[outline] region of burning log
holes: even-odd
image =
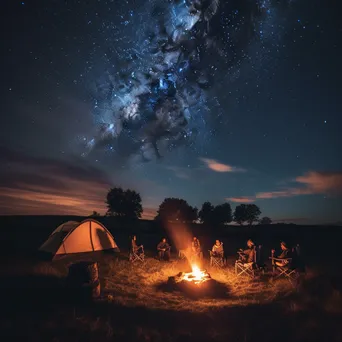
[[[188,297],[196,300],[200,298],[227,298],[228,294],[228,287],[223,283],[218,282],[211,278],[210,274],[206,270],[202,270],[193,264],[192,268],[192,272],[179,272],[177,275],[169,277],[167,282],[159,285],[158,288],[163,291],[170,292],[179,291],[183,293]]]
[[[167,291],[180,291],[190,297],[195,299],[200,297],[204,297],[211,294],[213,288],[212,284],[216,282],[211,278],[210,274],[205,270],[200,270],[198,267],[194,266],[192,268],[192,272],[181,272],[174,276],[168,278],[167,287]]]
[[[176,284],[180,282],[184,281],[198,285],[199,285],[211,279],[211,277],[209,273],[205,270],[200,270],[197,266],[193,266],[193,268],[192,272],[187,273],[183,272],[178,273],[177,275],[173,277],[169,277],[169,282],[172,283]]]

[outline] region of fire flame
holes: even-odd
[[[198,266],[194,265],[192,265],[192,272],[188,273],[184,273],[183,278],[183,280],[190,281],[188,282],[192,282],[195,284],[200,284],[208,280],[209,275],[204,271],[200,270]]]

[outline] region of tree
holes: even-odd
[[[230,223],[232,220],[232,211],[231,207],[229,203],[225,203],[218,205],[214,208],[213,213],[213,217],[212,219],[213,223],[217,225],[226,224]]]
[[[198,216],[201,222],[205,224],[209,224],[211,223],[213,218],[214,207],[210,202],[206,202],[202,204],[202,207],[198,214]]]
[[[136,219],[140,218],[143,211],[142,207],[140,194],[134,191],[129,189],[124,191],[121,187],[117,187],[116,188],[112,188],[108,191],[106,203],[108,208],[106,215],[109,216],[115,216],[124,218],[129,219]]]
[[[246,221],[251,225],[259,220],[259,217],[261,213],[260,209],[257,205],[253,204],[247,204]]]
[[[272,224],[272,220],[268,217],[264,217],[260,219],[259,224],[262,225],[268,225]]]
[[[92,217],[97,217],[101,216],[100,213],[96,212],[98,211],[93,211],[93,213],[89,216]]]
[[[206,202],[204,203],[203,203],[202,207],[199,213],[199,217],[202,223],[206,224],[219,225],[229,223],[232,221],[232,211],[231,207],[229,203],[225,203],[218,205],[214,207],[210,202]]]
[[[198,209],[189,205],[185,200],[176,198],[165,198],[163,202],[161,203],[157,212],[156,220],[168,221],[191,222],[195,221],[198,216]]]
[[[236,206],[234,213],[234,221],[241,225],[243,225],[244,222],[247,221],[247,211],[246,204],[243,204]]]
[[[234,221],[241,225],[245,222],[247,222],[251,225],[258,220],[261,213],[259,207],[254,204],[241,204],[236,207],[234,213]]]

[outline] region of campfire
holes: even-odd
[[[209,274],[206,270],[200,270],[198,266],[194,265],[192,267],[192,272],[186,273],[182,273],[182,280],[188,281],[198,285],[199,284],[203,284],[201,283],[205,282],[211,278]]]
[[[181,292],[190,298],[196,299],[203,298],[227,298],[227,288],[225,285],[218,282],[213,279],[207,271],[193,264],[191,267],[193,272],[181,272],[174,276],[169,277],[167,282],[159,285],[159,289],[170,292],[177,291]]]
[[[207,281],[211,279],[211,277],[209,273],[205,270],[201,270],[198,266],[194,265],[192,265],[192,272],[184,273],[186,272],[181,272],[176,276],[168,278],[170,279],[168,280],[174,283],[187,282],[191,284],[201,285],[202,284]]]

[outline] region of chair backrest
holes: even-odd
[[[256,263],[257,261],[257,247],[255,246],[253,246],[254,253],[254,257],[253,255],[254,259],[253,262]]]
[[[301,253],[300,246],[301,245],[297,244],[292,248],[292,252],[294,256],[299,258]]]
[[[299,244],[296,244],[292,249],[292,254],[293,262],[292,260],[293,265],[295,268],[299,268],[303,270],[305,269],[305,264],[303,260],[303,255],[302,257],[301,249]]]
[[[255,250],[256,260],[255,262],[259,265],[264,264],[265,260],[264,261],[263,249],[262,245],[258,245]]]
[[[133,252],[134,248],[133,247],[134,239],[133,241],[133,236],[131,236],[129,242],[129,251],[132,252]]]

